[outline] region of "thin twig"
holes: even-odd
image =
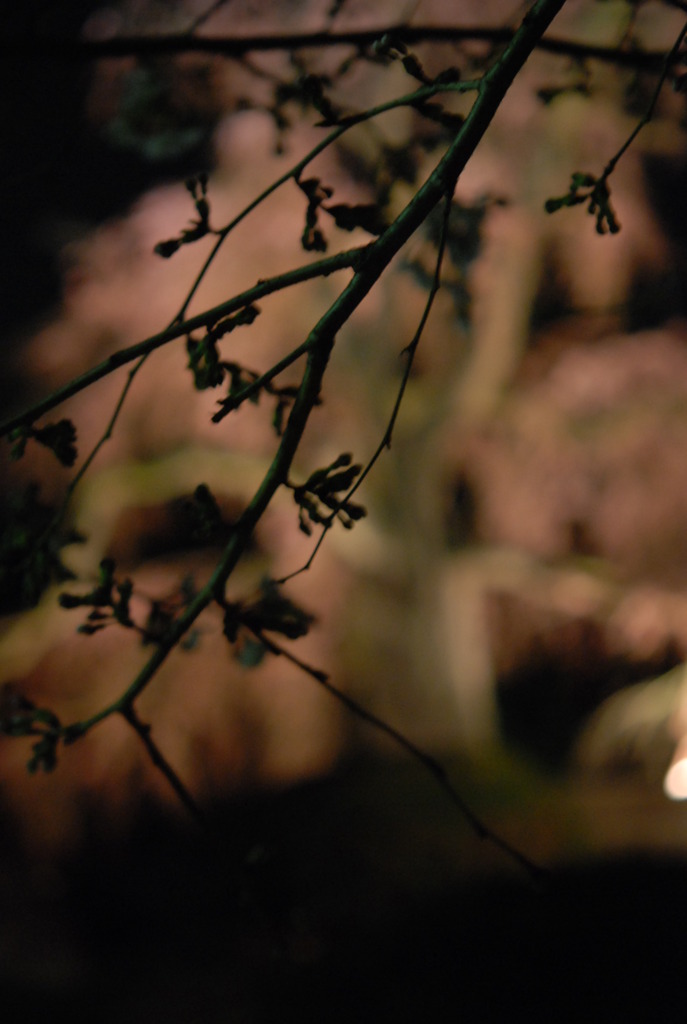
[[[72,397],[126,364],[134,361],[179,338],[206,327],[260,299],[285,288],[319,277],[324,277],[339,270],[353,268],[366,250],[367,246],[359,246],[259,282],[251,288],[222,303],[186,320],[175,322],[164,330],[136,344],[117,351],[99,364],[65,384],[46,398],[0,424],[0,437],[5,436],[17,427],[34,421]],[[306,346],[299,346],[288,358],[289,364],[306,351]]]
[[[216,231],[217,240],[202,266],[181,307],[172,323],[181,321],[185,315],[189,305],[207,272],[227,238],[243,220],[282,186],[290,181],[298,181],[306,168],[323,152],[335,143],[352,128],[365,122],[370,121],[404,106],[412,106],[447,92],[462,94],[479,90],[479,81],[444,83],[425,85],[408,93],[365,110],[345,117],[301,159],[267,187],[226,225]]]
[[[61,522],[73,495],[78,485],[103,446],[111,437],[125,402],[128,393],[135,378],[147,359],[149,354],[144,354],[128,372],[126,381],[121,391],[113,411],[102,435],[97,441],[71,481],[68,487],[61,507],[57,515],[57,521]]]
[[[247,627],[272,655],[283,657],[313,679],[356,717],[384,734],[424,766],[448,795],[479,839],[491,843],[524,868],[535,882],[540,882],[549,876],[548,870],[537,864],[497,833],[487,826],[460,794],[451,781],[445,768],[439,761],[397,729],[332,684],[326,672],[312,666],[281,645],[266,636],[261,630]]]
[[[187,32],[190,34],[194,33],[197,29],[203,25],[221,8],[229,4],[232,0],[214,0],[207,9],[196,17],[187,28]]]
[[[208,831],[208,821],[201,808],[163,754],[153,739],[151,733],[151,726],[141,721],[131,703],[119,710],[122,716],[129,724],[140,738],[154,766],[164,775],[180,801],[187,810],[191,816],[204,831]]]
[[[659,97],[671,68],[676,61],[684,39],[687,34],[687,22],[681,29],[671,49],[664,57],[661,72],[646,111],[626,140],[615,155],[609,160],[599,180],[604,181],[608,179],[617,164],[642,129],[652,120]]]
[[[234,850],[230,848],[152,738],[150,725],[141,721],[132,704],[121,710],[121,714],[140,738],[152,763],[166,778],[178,799],[201,830],[208,843],[208,849],[213,855],[222,896],[226,893],[245,909],[249,909],[267,927],[275,945],[275,952],[283,953],[288,947],[287,937],[282,923],[269,910],[260,899],[244,862],[237,862]]]

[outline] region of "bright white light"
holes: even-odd
[[[673,800],[682,800],[687,799],[687,757],[682,757],[681,759],[672,764],[664,779],[663,788],[666,795]]]

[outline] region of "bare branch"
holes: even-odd
[[[483,41],[498,47],[509,44],[517,34],[514,29],[489,26],[463,28],[454,26],[392,25],[386,24],[373,29],[330,32],[326,31],[251,35],[226,37],[179,34],[121,37],[99,40],[35,36],[0,38],[0,59],[40,60],[51,59],[73,62],[90,62],[106,58],[130,56],[145,57],[197,52],[238,59],[248,53],[350,47],[363,51],[387,32],[409,45],[425,42],[457,43]],[[580,60],[592,59],[625,67],[649,71],[660,70],[665,54],[661,52],[592,45],[554,37],[539,39],[534,48]]]
[[[203,830],[208,831],[208,822],[200,807],[152,738],[150,725],[142,722],[131,704],[121,710],[121,714],[140,738],[152,763],[166,778],[180,801],[192,817]]]
[[[263,297],[296,284],[333,273],[338,270],[354,267],[367,247],[361,246],[306,265],[257,283],[254,287],[214,307],[186,320],[182,320],[138,343],[120,350],[83,374],[73,379],[40,402],[0,424],[0,437],[5,436],[17,427],[35,420],[122,366],[140,359],[159,348],[198,329],[205,327]],[[285,368],[306,351],[308,346],[304,344],[282,362],[281,369]]]
[[[484,76],[475,102],[456,137],[435,169],[391,226],[366,248],[362,259],[358,258],[353,278],[314,327],[307,340],[307,360],[300,385],[276,454],[257,491],[234,527],[229,541],[208,582],[190,601],[178,619],[172,622],[163,639],[130,685],[118,699],[88,719],[60,728],[59,732],[66,741],[73,742],[101,721],[115,713],[123,714],[131,722],[133,703],[154,677],[160,667],[203,611],[215,600],[223,604],[225,585],[247,547],[256,526],[278,489],[288,481],[288,474],[312,412],[318,402],[323,379],[337,334],[373,287],[396,254],[442,199],[453,194],[456,181],[484,134],[513,80],[531,53],[538,40],[563,5],[564,0],[537,0],[499,61]],[[532,866],[524,856],[487,831],[449,783],[441,766],[390,726],[361,709],[357,712],[384,730],[420,759],[452,797],[471,824],[530,870]],[[136,729],[144,742],[150,739],[147,730]],[[163,765],[156,761],[170,782],[175,784]]]

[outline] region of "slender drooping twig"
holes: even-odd
[[[153,765],[164,775],[179,800],[191,816],[204,831],[208,830],[209,825],[208,820],[200,806],[183,783],[176,772],[164,756],[152,737],[151,732],[151,726],[141,721],[132,704],[130,704],[120,710],[123,717],[140,738]]]
[[[599,180],[607,180],[624,154],[634,141],[641,130],[652,120],[659,97],[671,68],[678,58],[684,39],[687,34],[687,23],[685,23],[678,34],[673,45],[668,53],[664,56],[661,67],[661,71],[647,108],[633,130],[620,148],[607,164]]]
[[[451,781],[444,766],[434,757],[385,720],[376,715],[333,684],[326,673],[308,664],[283,646],[265,635],[262,630],[252,630],[256,638],[273,655],[283,657],[309,676],[354,715],[388,737],[396,744],[424,766],[448,795],[479,839],[489,842],[523,867],[535,882],[539,882],[548,877],[548,871],[533,861],[502,837],[487,826],[460,794]]]

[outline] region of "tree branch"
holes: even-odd
[[[391,413],[384,433],[376,448],[355,481],[336,508],[327,517],[323,525],[319,536],[306,562],[277,581],[281,585],[309,570],[341,508],[347,504],[369,474],[385,449],[390,449],[395,426],[410,377],[415,356],[433,305],[441,284],[441,274],[447,237],[452,195],[446,194],[445,204],[433,278],[419,322],[412,339],[400,354],[406,356],[406,362]]]
[[[121,711],[122,715],[140,738],[153,765],[164,775],[180,801],[197,823],[204,831],[208,831],[208,822],[200,807],[152,738],[150,725],[142,722],[133,707],[129,705]]]
[[[226,583],[250,541],[254,529],[279,487],[287,482],[289,470],[312,412],[318,401],[322,382],[337,334],[373,287],[393,258],[442,198],[453,193],[456,181],[487,129],[509,87],[565,0],[537,0],[498,62],[484,75],[473,107],[441,161],[392,225],[374,242],[369,245],[350,282],[315,326],[308,337],[306,367],[277,452],[260,486],[234,527],[231,537],[209,581],[193,598],[178,619],[171,624],[164,639],[120,698],[88,719],[62,728],[60,732],[66,742],[73,742],[112,713],[121,713],[131,721],[133,703],[197,618],[214,601],[223,602]],[[413,751],[438,779],[446,778],[442,768],[404,739],[405,748]],[[474,816],[456,794],[454,798],[463,812],[474,825]],[[500,840],[498,844],[523,863],[527,860]],[[394,729],[382,722],[387,733],[393,735]]]
[[[487,826],[460,794],[451,781],[444,766],[435,758],[386,721],[368,710],[357,701],[332,684],[326,673],[308,664],[281,645],[273,641],[260,630],[253,629],[253,634],[274,656],[282,656],[309,676],[354,715],[388,737],[427,769],[457,808],[479,839],[491,843],[522,866],[536,883],[549,877],[549,872],[534,862],[506,840]]]
[[[366,246],[360,246],[258,282],[255,286],[222,303],[186,320],[175,323],[164,330],[136,344],[117,351],[103,361],[58,389],[46,398],[0,424],[0,437],[5,436],[20,425],[29,424],[122,366],[139,359],[165,345],[198,329],[203,328],[277,291],[314,278],[326,276],[339,270],[353,267],[365,251]],[[284,359],[282,369],[308,350],[305,343]]]
[[[146,57],[195,52],[213,54],[230,58],[239,58],[250,52],[291,51],[302,49],[320,49],[346,46],[364,50],[388,32],[409,45],[425,42],[455,43],[481,41],[498,46],[509,45],[516,35],[515,29],[486,26],[466,28],[450,26],[434,26],[389,24],[373,29],[331,32],[327,31],[249,35],[234,37],[206,36],[179,34],[121,37],[99,40],[37,36],[22,36],[14,38],[0,38],[0,59],[38,60],[49,59],[73,62],[90,62],[106,58],[133,56]],[[659,70],[665,57],[663,52],[641,51],[581,43],[559,38],[542,38],[537,41],[535,48],[580,60],[592,59],[640,70]]]

